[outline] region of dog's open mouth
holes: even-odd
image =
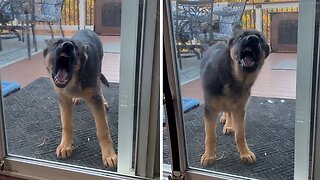
[[[64,88],[66,86],[70,79],[70,77],[69,75],[71,67],[69,57],[66,53],[62,53],[58,59],[57,58],[56,69],[56,73],[54,77],[54,82],[56,86],[60,88]]]
[[[242,52],[240,56],[240,63],[242,67],[244,67],[248,68],[254,66],[255,62],[254,54],[253,53],[253,49],[249,47],[246,47]]]

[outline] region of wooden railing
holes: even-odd
[[[245,29],[257,29],[263,32],[269,42],[270,42],[270,35],[271,31],[270,27],[271,23],[270,13],[275,12],[284,12],[282,13],[291,12],[298,12],[299,8],[298,7],[298,2],[296,1],[283,1],[279,2],[280,1],[274,1],[270,0],[270,2],[276,2],[278,3],[258,3],[252,4],[254,3],[248,3],[242,17],[242,27]],[[254,1],[257,2],[256,0]]]
[[[247,3],[247,7],[243,14],[242,21],[242,26],[246,29],[250,29],[257,28],[257,18],[261,17],[256,17],[257,13],[257,7],[263,8],[262,9],[261,19],[262,23],[260,29],[265,35],[268,40],[270,39],[270,12],[297,12],[298,10],[297,4],[298,0],[249,0]],[[79,0],[65,0],[63,9],[62,20],[63,25],[79,25]],[[85,22],[85,26],[92,26],[94,23],[94,0],[86,0],[86,4],[85,11],[86,9]],[[215,0],[218,2],[231,1],[229,0]],[[272,8],[277,6],[281,8]],[[294,6],[290,7],[290,5],[291,4]],[[264,8],[265,5],[268,8]]]
[[[61,20],[63,25],[79,25],[79,0],[65,0],[64,3]],[[90,26],[94,24],[94,0],[86,0],[86,8],[85,6],[86,12],[86,17],[85,22],[87,26]]]

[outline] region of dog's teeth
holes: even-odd
[[[244,66],[245,65],[244,60],[243,58],[241,61],[241,65]]]

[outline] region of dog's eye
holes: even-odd
[[[239,36],[238,40],[241,40],[243,37],[244,36]]]
[[[56,42],[52,45],[55,46],[59,45],[58,44],[58,42]]]

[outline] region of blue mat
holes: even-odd
[[[20,89],[21,86],[19,86],[21,85],[15,82],[1,81],[2,95],[3,97],[15,92]]]
[[[184,113],[188,112],[193,109],[199,106],[200,102],[201,101],[195,100],[197,99],[187,98],[183,97],[182,100],[182,109]],[[163,124],[165,124],[165,115],[163,115]]]
[[[200,102],[198,100],[190,98],[182,98],[182,108],[184,113],[185,113],[199,106]]]

